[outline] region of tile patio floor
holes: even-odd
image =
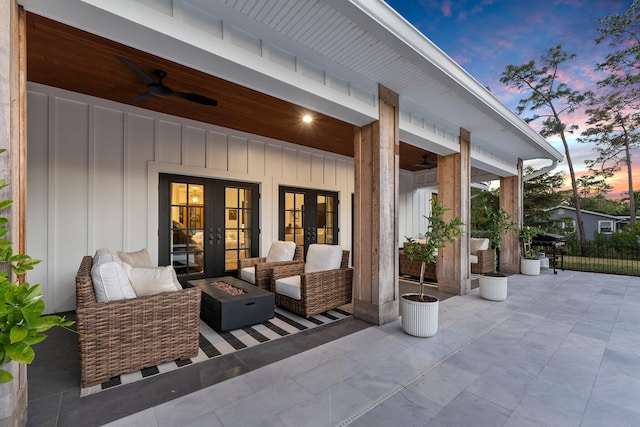
[[[467,295],[449,298],[440,302],[440,326],[436,337],[415,338],[402,333],[398,321],[379,327],[360,325],[352,333],[250,371],[241,372],[213,385],[141,411],[108,424],[112,426],[333,426],[337,425],[372,426],[634,426],[640,418],[640,278],[568,271],[546,272],[534,277],[516,275],[509,277],[509,298],[502,303],[479,299],[477,288]],[[58,425],[71,425],[59,420]]]

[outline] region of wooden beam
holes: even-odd
[[[383,324],[397,319],[399,307],[398,292],[398,236],[397,228],[399,132],[399,96],[386,88],[379,86],[379,120],[354,132],[354,141],[355,205],[354,246],[358,248],[354,261],[354,316],[374,324]]]
[[[447,244],[443,250],[439,252],[437,263],[437,280],[439,289],[443,291],[462,295],[470,291],[471,284],[470,275],[469,248],[469,239],[468,232],[470,228],[470,177],[471,173],[470,158],[471,133],[461,127],[459,139],[460,152],[449,156],[439,156],[438,163],[438,201],[448,210],[444,215],[446,221],[457,215],[465,225],[463,237],[452,244]]]
[[[501,178],[500,183],[500,190],[499,205],[506,210],[517,224],[518,230],[522,226],[523,218],[523,161],[519,160],[517,166],[519,175],[511,177]],[[506,273],[520,273],[520,245],[517,231],[513,231],[503,234],[502,246],[500,254],[500,271]]]
[[[12,239],[14,243],[14,251],[21,253],[26,253],[26,194],[27,176],[26,165],[27,161],[26,108],[27,94],[26,90],[27,74],[26,51],[26,15],[24,9],[20,6],[15,5],[13,11],[12,30],[11,75],[11,143],[10,147],[11,167],[11,188],[12,198],[14,202],[12,206]]]

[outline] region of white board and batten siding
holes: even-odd
[[[429,216],[431,212],[431,201],[434,194],[437,194],[437,187],[421,187],[415,185],[415,176],[413,172],[401,171],[400,176],[399,189],[398,226],[399,230],[398,235],[399,243],[398,241],[399,248],[402,248],[407,237],[417,238],[425,232],[428,223],[425,217]]]
[[[75,309],[75,275],[83,255],[93,255],[96,249],[106,247],[116,250],[134,251],[147,246],[154,261],[158,258],[158,174],[167,173],[259,183],[262,196],[260,224],[261,230],[260,253],[265,254],[273,240],[278,239],[278,190],[280,185],[338,191],[341,202],[339,214],[341,247],[351,250],[351,195],[354,190],[353,159],[346,157],[203,123],[188,120],[41,85],[28,83],[28,134],[27,253],[43,261],[27,276],[30,283],[42,283],[47,313],[59,313]]]

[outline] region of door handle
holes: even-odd
[[[316,236],[316,232],[314,228],[312,227],[308,227],[307,232],[307,237],[313,241],[315,242]]]

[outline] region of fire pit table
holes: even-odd
[[[227,331],[261,323],[274,317],[275,295],[254,285],[231,276],[214,278],[187,281],[186,287],[199,287],[202,291],[201,308],[201,318],[211,326],[221,331]]]

